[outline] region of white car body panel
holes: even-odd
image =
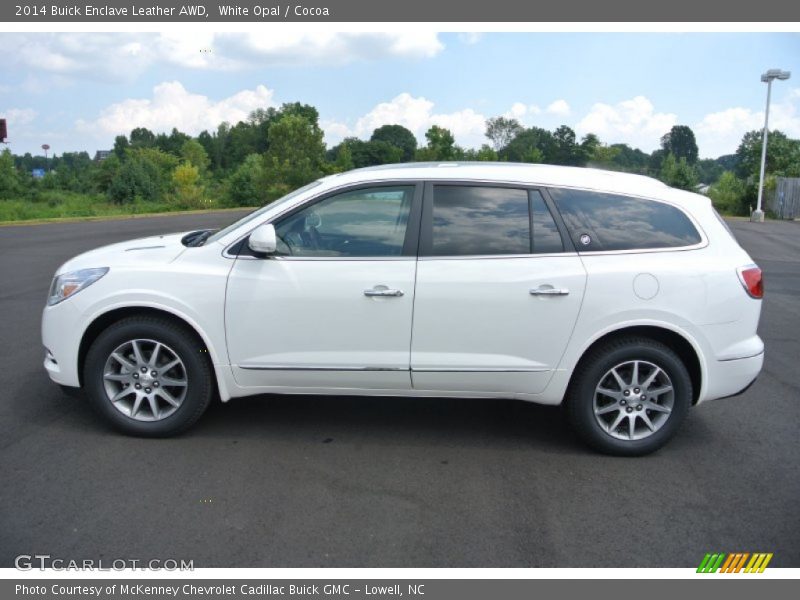
[[[212,360],[222,400],[264,392],[297,393],[517,398],[547,404],[561,403],[575,367],[590,345],[608,333],[629,327],[648,326],[675,332],[688,342],[698,355],[702,385],[695,399],[700,402],[737,393],[756,377],[763,363],[763,344],[756,332],[762,303],[747,296],[734,270],[753,261],[719,222],[707,198],[673,189],[646,177],[586,169],[532,165],[472,164],[416,165],[363,169],[322,179],[320,185],[273,206],[201,247],[185,248],[180,235],[158,236],[102,247],[67,261],[56,274],[84,268],[109,267],[108,275],[66,300],[43,310],[42,337],[49,354],[44,364],[52,380],[67,386],[80,386],[79,355],[81,339],[94,321],[113,310],[141,307],[165,311],[183,320],[200,336]],[[518,184],[529,187],[567,187],[632,195],[672,204],[691,216],[704,241],[691,249],[654,251],[592,252],[486,259],[308,260],[237,258],[227,250],[256,227],[322,194],[354,184],[406,180],[411,182],[460,181]],[[366,298],[362,290],[381,285],[404,290],[403,297]],[[527,291],[542,284],[570,290],[568,296],[532,297]]]

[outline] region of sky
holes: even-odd
[[[774,83],[769,126],[800,139],[800,33],[440,33],[410,29],[387,32],[211,32],[186,30],[156,33],[0,33],[0,56],[4,57],[0,86],[0,118],[7,118],[11,152],[41,154],[41,145],[47,143],[53,152],[111,149],[115,136],[141,126],[161,133],[176,128],[194,136],[205,129],[213,131],[221,121],[236,123],[255,109],[297,101],[317,107],[329,147],[349,135],[368,139],[375,127],[396,122],[410,128],[422,143],[425,131],[434,124],[449,128],[461,146],[476,147],[485,142],[485,119],[503,114],[517,119],[524,125],[553,129],[565,123],[580,136],[595,132],[605,144],[624,142],[648,152],[658,148],[661,136],[677,123],[693,128],[702,158],[734,153],[744,132],[763,127],[766,88],[759,75],[770,67],[793,71],[792,79]]]

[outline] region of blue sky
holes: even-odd
[[[367,137],[380,124],[399,122],[421,137],[432,123],[449,127],[463,146],[481,145],[485,118],[502,114],[518,118],[523,124],[551,129],[565,123],[582,135],[593,131],[606,143],[625,142],[649,152],[657,147],[660,136],[676,123],[694,128],[703,158],[734,152],[743,132],[762,127],[766,89],[758,77],[765,69],[777,67],[794,72],[791,80],[774,85],[770,125],[800,138],[800,34],[764,33],[511,33],[463,34],[405,30],[383,33],[245,32],[217,34],[187,31],[173,33],[47,34],[0,33],[0,53],[4,58],[4,75],[0,83],[0,117],[8,118],[11,149],[16,153],[37,152],[42,143],[49,143],[55,152],[109,148],[115,136],[139,125],[166,132],[174,126],[193,135],[224,120],[236,122],[253,109],[295,100],[317,106],[329,145],[348,135]]]

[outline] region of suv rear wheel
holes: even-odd
[[[663,445],[675,434],[687,413],[692,400],[692,383],[687,369],[676,353],[662,343],[647,338],[629,337],[609,342],[594,349],[583,359],[575,373],[567,395],[566,408],[569,421],[577,435],[587,444],[605,453],[624,456],[639,456],[653,452]]]

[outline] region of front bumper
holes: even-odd
[[[67,300],[54,306],[45,307],[42,317],[42,342],[45,348],[44,367],[52,381],[60,385],[72,387],[79,387],[78,359],[80,340],[83,333],[80,329],[81,321],[79,312],[71,301]]]

